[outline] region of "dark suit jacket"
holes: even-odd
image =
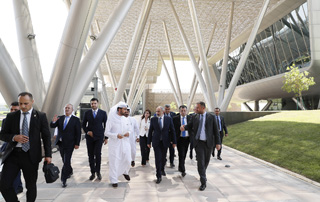
[[[180,137],[181,133],[180,129],[181,123],[181,117],[179,113],[178,115],[173,118],[173,123],[175,128],[177,143],[178,141],[181,136]],[[186,122],[186,124],[190,121],[191,117],[192,116],[187,115]],[[190,138],[190,133],[189,136]]]
[[[50,125],[51,129],[52,128],[58,127],[58,134],[55,143],[56,145],[60,139],[61,137],[62,141],[62,147],[65,148],[74,148],[75,145],[80,145],[81,135],[81,125],[80,120],[78,117],[72,116],[71,117],[64,131],[63,128],[65,117],[65,115],[61,116],[59,116],[59,118],[55,123],[51,122]]]
[[[176,144],[176,139],[175,132],[173,124],[172,118],[165,116],[164,115],[163,126],[161,131],[160,128],[158,121],[158,117],[152,117],[151,119],[148,136],[148,144],[151,144],[152,141],[152,146],[155,147],[159,145],[160,141],[160,136],[162,136],[162,141],[164,145],[164,146],[169,147],[171,141],[174,144]]]
[[[93,138],[94,140],[99,140],[99,139],[103,140],[104,138],[104,133],[106,125],[107,119],[107,115],[105,111],[100,109],[99,109],[95,119],[93,116],[92,109],[90,109],[85,112],[83,120],[82,127],[86,134],[85,138],[92,138],[88,135],[87,134],[88,131],[92,131],[93,133]]]
[[[227,128],[224,120],[224,117],[220,115],[220,119],[221,123],[222,133],[224,130],[224,134],[228,134]],[[217,119],[217,124],[218,124],[218,120]],[[215,117],[217,118],[217,116]]]
[[[207,146],[211,148],[214,147],[215,147],[216,144],[221,144],[221,141],[215,115],[212,114],[207,112],[206,114],[205,129],[206,136],[207,142]],[[195,114],[185,127],[186,131],[187,129],[191,138],[191,142],[192,140],[194,144],[194,147],[196,147],[198,142],[195,138],[198,128],[200,120],[200,114]]]
[[[39,163],[42,159],[41,138],[44,146],[45,157],[51,157],[51,133],[50,135],[46,114],[33,109],[31,115],[30,121],[29,136],[30,148],[29,153],[30,159],[32,163]],[[6,149],[2,158],[2,163],[4,163],[7,158],[11,153],[15,146],[16,146],[17,142],[13,142],[12,140],[14,136],[20,134],[20,122],[21,110],[8,114],[6,118],[6,122],[0,133],[0,139],[8,143]]]

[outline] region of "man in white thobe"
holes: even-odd
[[[129,140],[130,138],[131,152],[131,166],[133,167],[135,166],[136,148],[136,142],[140,139],[138,139],[140,131],[139,132],[139,127],[137,122],[135,118],[130,116],[130,112],[131,110],[128,106],[127,111],[125,114],[125,118],[126,117],[129,119],[130,123],[131,126],[129,127],[131,128],[130,131],[132,135],[130,135]]]
[[[129,174],[131,158],[130,134],[130,122],[124,115],[127,110],[127,106],[125,102],[120,102],[111,108],[107,122],[106,127],[105,134],[109,139],[109,145],[108,149],[109,157],[109,178],[111,183],[113,187],[118,187],[118,177],[122,175],[124,176],[126,180],[130,181],[130,177]]]

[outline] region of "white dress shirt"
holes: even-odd
[[[141,120],[140,125],[140,131],[139,135],[142,137],[146,136],[147,138],[148,136],[148,134],[150,126],[150,119],[147,119],[147,123],[145,120],[145,118]],[[147,129],[147,130],[144,129],[148,128]]]

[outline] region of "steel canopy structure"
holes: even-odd
[[[186,60],[191,60],[196,77],[194,83],[198,82],[210,110],[219,105],[225,112],[229,104],[231,98],[244,101],[285,97],[281,87],[282,78],[281,74],[236,86],[242,71],[239,67],[231,77],[238,75],[231,84],[219,89],[220,78],[226,79],[226,75],[231,73],[228,63],[224,63],[224,68],[229,68],[224,72],[217,68],[217,63],[242,46],[244,49],[248,42],[247,53],[241,55],[243,61],[241,65],[245,66],[252,44],[256,43],[255,37],[261,32],[307,2],[308,8],[310,40],[310,48],[311,59],[310,64],[302,69],[309,70],[316,80],[320,82],[319,73],[320,48],[319,43],[319,17],[320,4],[318,0],[187,0],[103,0],[95,1],[91,0],[84,4],[81,0],[64,0],[69,9],[69,15],[55,63],[55,68],[52,75],[49,90],[45,90],[41,80],[35,85],[29,81],[37,81],[37,76],[28,75],[26,82],[26,90],[40,92],[43,97],[44,103],[39,103],[39,109],[43,105],[43,109],[50,117],[54,114],[62,112],[61,106],[67,102],[78,105],[85,92],[85,87],[89,85],[91,78],[98,71],[99,78],[102,74],[107,79],[102,81],[104,87],[108,81],[112,88],[108,95],[105,88],[103,99],[110,99],[103,102],[104,106],[115,103],[129,95],[130,105],[136,105],[146,85],[155,83],[162,70],[162,59],[159,54],[165,59],[170,59],[173,65],[175,59]],[[192,103],[192,96],[182,101],[178,78],[184,75],[168,75],[176,81],[171,92],[175,92],[178,103]],[[32,43],[33,49],[20,48],[20,55],[34,51],[34,60],[37,61],[37,51],[35,43]],[[15,4],[24,7],[23,14],[28,16],[27,0],[14,0]],[[21,37],[28,34],[22,29],[18,29],[20,34],[19,43],[24,44],[32,39]],[[15,82],[9,83],[1,82],[1,93],[5,96],[3,88],[8,89],[11,85],[16,86]],[[1,62],[1,69],[11,68],[14,64],[6,66],[7,63]],[[66,82],[58,82],[59,76],[66,76]],[[309,93],[319,94],[318,88],[314,87]],[[3,47],[0,51],[1,56],[8,54]],[[63,96],[60,103],[59,98],[53,98],[57,93]],[[89,50],[84,54],[84,39]],[[31,19],[26,26],[32,30]],[[272,68],[267,63],[263,68]],[[13,89],[22,89],[20,85]],[[80,62],[79,53],[83,55]],[[18,26],[23,27],[21,21]],[[78,38],[79,42],[73,41]],[[57,106],[52,106],[57,102]]]

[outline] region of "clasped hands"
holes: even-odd
[[[121,139],[125,137],[129,137],[129,132],[125,133],[124,135],[118,134],[117,137],[119,139]]]

